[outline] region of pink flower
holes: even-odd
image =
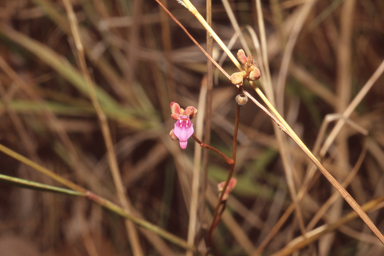
[[[224,193],[222,200],[224,201],[228,199],[229,193],[233,190],[237,183],[237,179],[233,177],[232,177],[229,182],[225,192]],[[218,191],[221,192],[223,191],[224,187],[224,186],[226,182],[225,181],[218,184]]]
[[[178,139],[180,144],[180,148],[185,149],[187,146],[187,141],[189,138],[194,132],[193,125],[190,119],[192,119],[195,115],[197,113],[197,109],[191,106],[188,106],[185,110],[181,108],[179,104],[174,102],[172,102],[170,106],[171,108],[171,113],[172,111],[171,117],[178,121],[174,124],[174,128],[170,133],[170,137],[174,140]]]

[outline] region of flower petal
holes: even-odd
[[[181,111],[181,109],[179,104],[174,102],[173,101],[170,105],[172,115],[171,115],[173,119],[177,120],[178,119],[178,115],[182,114],[181,113],[180,109]]]
[[[180,141],[179,144],[180,142],[180,146],[182,149],[186,149],[187,145],[187,141]]]
[[[193,125],[189,119],[185,121],[178,120],[175,124],[174,127],[174,133],[180,141],[187,141],[189,138],[194,132]]]
[[[188,115],[190,118],[191,119],[196,115],[197,111],[197,109],[196,108],[192,106],[188,106],[185,110],[183,114],[186,115]]]
[[[186,120],[180,119],[174,124],[174,127],[173,132],[180,142],[180,147],[183,149],[185,149],[187,145],[187,141],[192,134],[194,133],[193,125],[190,120],[188,116],[186,116],[187,118]]]

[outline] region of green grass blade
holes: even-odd
[[[30,189],[56,193],[59,193],[67,195],[76,196],[87,196],[85,195],[87,194],[72,190],[44,184],[27,180],[0,174],[0,181],[8,183],[14,186]]]

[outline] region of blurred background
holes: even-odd
[[[206,58],[181,29],[153,0],[71,0],[78,20],[89,71],[97,89],[98,98],[108,120],[123,183],[136,215],[182,238],[187,239],[191,188],[191,174],[196,143],[191,139],[186,150],[181,150],[177,142],[171,140],[168,135],[174,122],[170,117],[170,102],[177,102],[184,108],[191,105],[197,107],[202,78],[206,73]],[[106,149],[99,123],[78,65],[78,57],[62,0],[1,0],[0,9],[0,143],[70,180],[114,202],[118,202],[106,155]],[[275,94],[284,98],[284,103],[279,106],[286,120],[309,148],[313,149],[317,138],[321,144],[327,138],[334,122],[322,133],[320,127],[328,114],[342,114],[382,63],[384,56],[384,2],[380,0],[365,1],[345,0],[306,1],[302,0],[271,0],[261,2],[266,32],[269,63]],[[25,255],[133,255],[122,218],[83,198],[23,189],[0,182],[0,256]],[[228,203],[228,214],[215,233],[213,254],[218,255],[252,255],[292,202],[272,123],[267,115],[249,101],[241,110],[235,175],[239,181]],[[378,78],[363,99],[353,111],[349,122],[321,158],[326,168],[341,182],[352,172],[354,176],[347,189],[360,205],[384,194],[384,121],[383,117],[384,77],[378,72]],[[298,248],[297,255],[383,255],[383,246],[359,218],[355,218],[306,246]],[[212,91],[212,116],[206,121],[211,121],[211,145],[231,157],[237,89],[219,72]],[[335,190],[324,177],[317,173],[310,181],[310,188],[300,205],[302,222],[307,226]],[[226,178],[229,169],[225,161],[214,153],[209,153],[207,219],[211,216],[217,195],[216,184]],[[55,186],[60,184],[0,152],[0,173]],[[162,1],[201,45],[206,49],[206,31],[191,13],[176,1]],[[137,229],[144,255],[183,255],[185,250],[164,240],[159,241],[153,233]],[[271,255],[302,234],[294,212],[263,250],[263,255]],[[290,139],[286,139],[289,163],[293,170],[294,186],[299,191],[311,162]],[[248,25],[259,33],[255,1],[228,0],[229,5],[241,27]],[[213,28],[223,41],[228,43],[235,33],[222,2],[214,0],[212,8]],[[339,198],[307,231],[328,223],[335,223],[353,209]],[[276,86],[282,78],[282,61],[290,38],[298,32],[282,87]],[[369,215],[380,231],[384,231],[382,198]],[[314,2],[296,32],[297,21],[308,2]],[[236,68],[227,58],[222,65],[229,74],[236,72]],[[196,8],[205,16],[205,1],[195,0]],[[255,55],[252,38],[244,29],[244,37]],[[214,56],[217,60],[223,51],[214,43]],[[232,47],[234,53],[243,46],[238,42]],[[252,88],[246,84],[246,89],[258,99]]]

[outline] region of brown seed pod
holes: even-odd
[[[248,101],[248,97],[244,94],[238,94],[235,98],[236,101],[239,106],[244,106],[247,102]]]

